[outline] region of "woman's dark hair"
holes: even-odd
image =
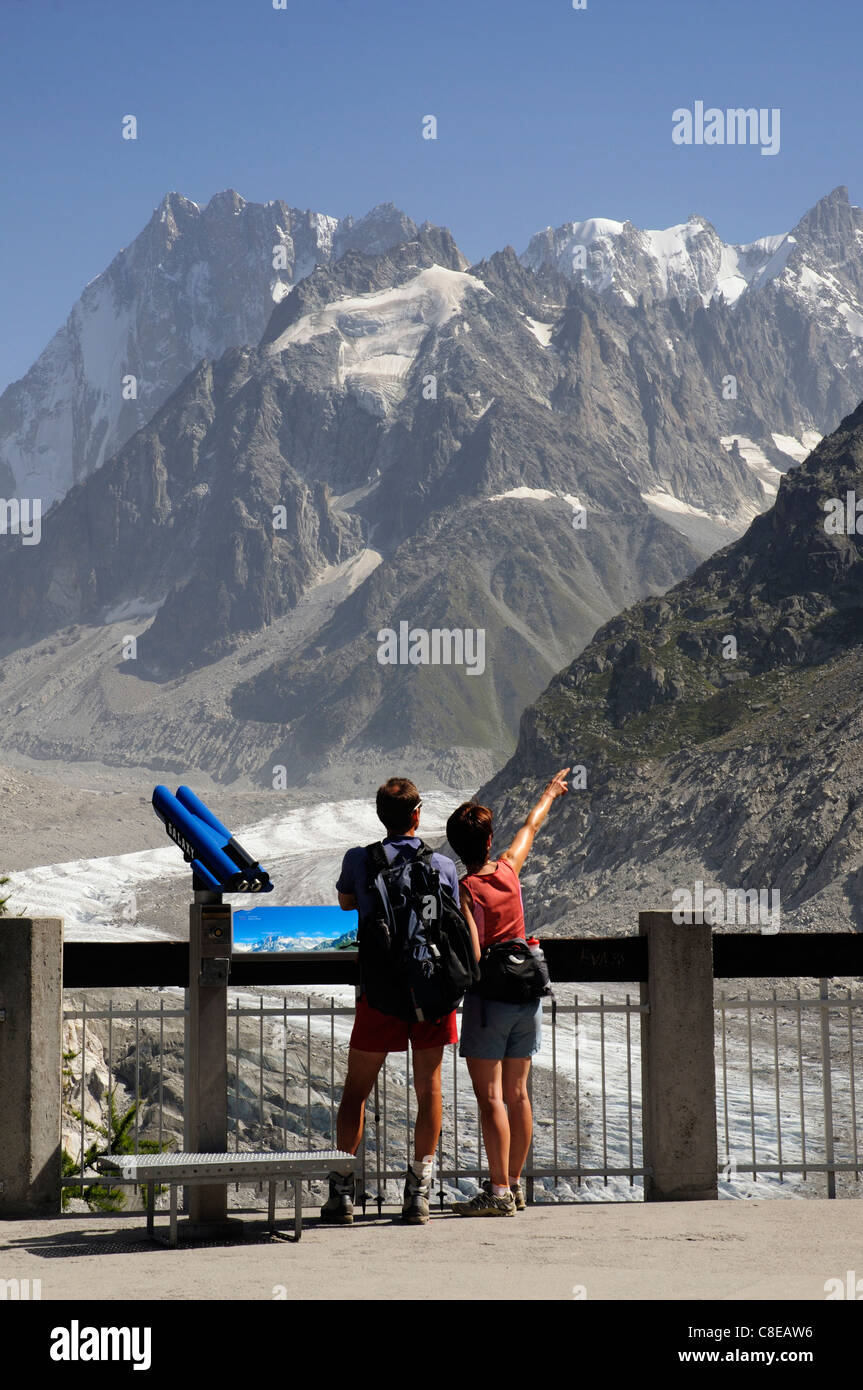
[[[420,794],[414,783],[408,779],[400,778],[391,778],[378,789],[376,800],[377,815],[391,835],[398,835],[410,827],[413,813],[420,802]]]
[[[493,815],[490,809],[475,802],[467,802],[458,807],[448,819],[446,829],[448,842],[466,866],[484,863],[487,854],[489,839],[493,832]]]

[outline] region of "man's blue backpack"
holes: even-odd
[[[390,864],[381,841],[367,847],[368,889],[375,908],[360,921],[358,933],[359,960],[363,991],[369,1004],[382,1012],[409,1021],[437,1021],[456,1008],[467,989],[480,978],[469,928],[449,889],[431,863],[432,851],[421,842],[418,851],[401,851]]]

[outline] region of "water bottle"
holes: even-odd
[[[535,964],[537,987],[536,997],[548,996],[552,993],[549,973],[546,960],[538,939],[532,936],[526,940]]]

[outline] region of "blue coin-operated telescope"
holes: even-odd
[[[198,892],[256,893],[272,891],[273,885],[267,872],[238,842],[202,801],[187,786],[179,786],[175,795],[163,784],[155,788],[152,799],[154,810],[164,824],[168,835],[180,848],[186,861],[191,864],[194,890]]]
[[[205,804],[187,786],[179,786],[175,795],[162,784],[154,789],[152,803],[167,832],[191,866],[194,901],[190,906],[188,996],[189,1046],[185,1076],[185,1108],[192,1151],[196,1153],[225,1153],[228,1133],[227,1000],[232,954],[232,906],[222,902],[222,893],[267,893],[274,888],[265,869],[244,849]],[[189,1202],[190,1229],[202,1233],[223,1230],[227,1223],[227,1188],[217,1183],[191,1188]]]

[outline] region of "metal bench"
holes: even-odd
[[[301,1185],[304,1179],[326,1178],[336,1164],[343,1170],[358,1164],[354,1155],[336,1150],[301,1152],[168,1153],[164,1154],[115,1155],[98,1160],[97,1166],[100,1172],[118,1174],[128,1181],[147,1185],[147,1230],[150,1237],[175,1248],[177,1244],[177,1187],[193,1184],[213,1184],[221,1182],[269,1182],[268,1220],[271,1231],[275,1229],[276,1185],[279,1181],[292,1180],[294,1187],[294,1234],[297,1241],[302,1237]],[[170,1223],[167,1243],[155,1230],[155,1190],[158,1185],[167,1185],[170,1190]]]

